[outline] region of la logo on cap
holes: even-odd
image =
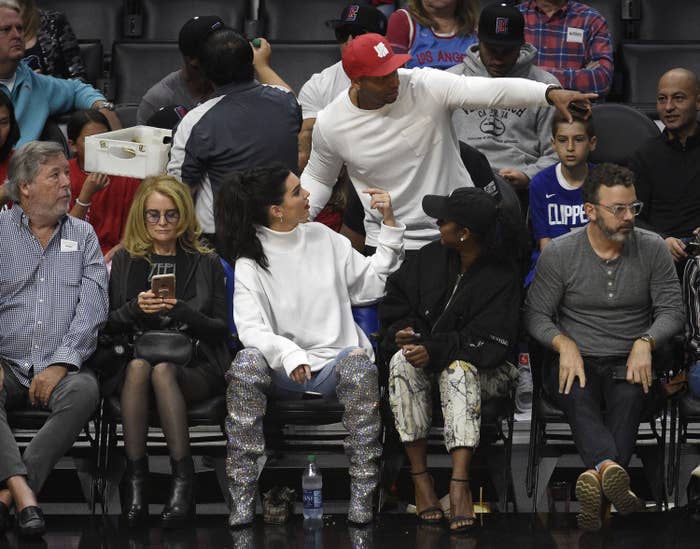
[[[379,58],[382,58],[390,54],[384,43],[380,42],[374,46],[374,50],[375,50]]]
[[[497,17],[495,23],[495,34],[508,34],[508,23],[509,21],[507,17]]]

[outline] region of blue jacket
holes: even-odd
[[[17,143],[17,147],[40,136],[47,119],[51,116],[70,112],[74,110],[90,108],[97,100],[105,100],[104,96],[90,85],[83,83],[78,80],[65,80],[46,75],[36,73],[27,66],[23,61],[17,67],[15,84],[11,93],[5,85],[0,84],[0,90],[11,97],[20,129],[20,139]]]

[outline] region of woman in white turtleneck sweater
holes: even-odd
[[[403,258],[403,226],[395,221],[389,195],[380,189],[367,189],[373,207],[384,217],[375,256],[366,257],[353,250],[348,240],[319,223],[308,223],[308,192],[302,188],[298,178],[279,164],[234,175],[222,187],[217,199],[216,224],[224,256],[235,263],[234,317],[239,337],[245,348],[238,353],[227,374],[229,483],[232,505],[230,520],[232,527],[253,521],[257,473],[256,460],[264,451],[262,425],[267,395],[284,399],[302,398],[305,392],[338,398],[345,408],[343,422],[349,433],[346,443],[351,481],[350,521],[363,524],[372,520],[372,496],[378,477],[379,442],[378,383],[372,348],[366,336],[353,320],[351,306],[374,303],[383,296],[386,278],[399,267]]]

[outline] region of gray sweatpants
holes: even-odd
[[[44,425],[36,434],[22,455],[8,424],[6,411],[30,406],[28,398],[28,389],[19,383],[8,365],[5,369],[3,388],[0,392],[0,483],[15,475],[26,476],[28,484],[37,494],[56,463],[70,448],[94,411],[99,401],[99,388],[97,380],[93,372],[88,370],[68,374],[56,385],[49,399],[48,406],[50,414]]]

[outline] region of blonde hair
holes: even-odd
[[[122,244],[132,257],[138,257],[143,258],[150,262],[153,251],[153,241],[146,227],[145,214],[145,205],[149,196],[156,192],[169,198],[175,205],[180,215],[176,228],[178,242],[185,251],[207,254],[212,253],[211,249],[199,240],[202,230],[196,218],[193,201],[190,190],[187,186],[175,178],[167,175],[160,175],[147,178],[140,185],[134,197],[127,219]]]
[[[479,4],[478,0],[457,0],[454,15],[458,22],[458,28],[456,34],[463,35],[469,35],[475,32],[477,26],[480,10]],[[422,0],[409,0],[407,8],[412,17],[422,25],[433,28],[437,25],[424,8]]]

